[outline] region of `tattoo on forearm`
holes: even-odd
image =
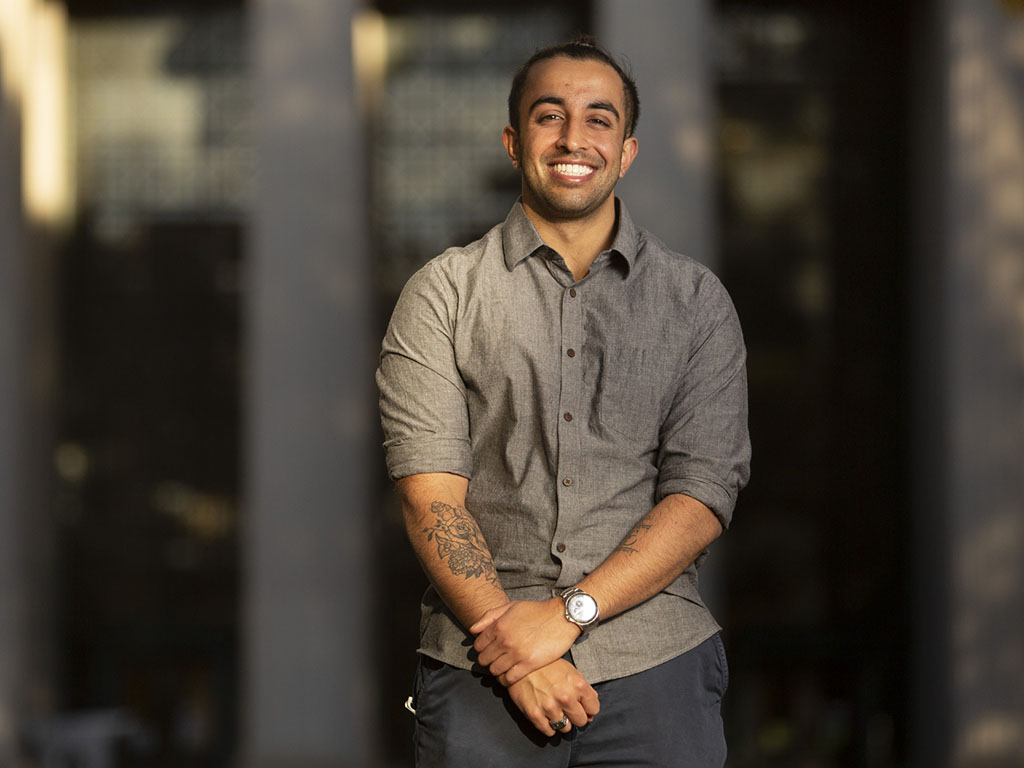
[[[623,540],[616,548],[615,551],[620,551],[629,554],[637,552],[636,546],[641,538],[647,533],[652,526],[650,523],[645,522],[646,518],[636,524]]]
[[[436,542],[438,555],[441,560],[447,560],[451,572],[456,575],[462,574],[466,578],[483,578],[489,582],[500,586],[495,568],[482,534],[475,521],[465,508],[452,506],[436,500],[431,505],[431,511],[437,518],[434,524],[422,530],[427,536],[427,540]]]

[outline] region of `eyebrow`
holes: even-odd
[[[532,113],[535,108],[541,104],[551,104],[559,106],[565,106],[565,102],[563,98],[552,95],[546,95],[538,98],[531,104],[527,114]],[[592,102],[586,108],[607,111],[614,115],[617,119],[621,119],[617,108],[612,104],[608,102]]]

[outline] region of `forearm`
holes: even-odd
[[[464,627],[469,627],[488,610],[508,603],[509,599],[501,586],[490,551],[477,523],[465,506],[468,481],[461,476],[444,473],[414,475],[401,479],[397,484],[407,535],[426,574],[442,599]]]
[[[577,584],[596,599],[601,619],[607,619],[649,599],[677,578],[721,532],[721,525],[708,507],[686,495],[671,495],[654,507],[630,532],[601,565]],[[516,602],[493,609],[471,629],[479,635],[474,643],[481,662],[506,685],[512,685],[524,675],[560,657],[578,637],[579,628],[565,619],[563,601],[558,598],[537,602]]]
[[[578,586],[593,596],[597,602],[602,621],[650,599],[674,581],[722,531],[722,526],[712,511],[699,501],[681,494],[671,494],[654,507],[630,532],[601,565],[585,577]]]

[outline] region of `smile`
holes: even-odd
[[[576,178],[581,178],[591,174],[594,170],[591,166],[573,163],[557,163],[552,166],[553,171],[561,175]]]

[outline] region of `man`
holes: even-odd
[[[522,194],[505,221],[472,245],[447,251],[411,277],[396,307],[383,345],[378,375],[388,468],[397,485],[409,538],[431,582],[422,604],[420,662],[414,694],[417,766],[722,766],[726,755],[719,708],[728,675],[718,629],[697,593],[697,562],[730,520],[737,493],[748,478],[745,355],[739,324],[727,293],[707,269],[673,252],[635,224],[612,191],[636,158],[639,103],[635,85],[616,62],[587,38],[536,52],[513,79],[503,144],[522,177]]]

